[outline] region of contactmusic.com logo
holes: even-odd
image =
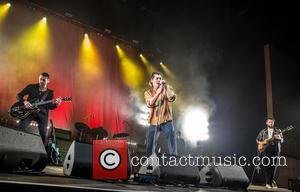
[[[100,154],[99,158],[99,162],[102,167],[107,170],[113,170],[117,168],[120,165],[121,161],[121,157],[120,155],[116,150],[112,149],[106,149]]]
[[[93,179],[127,179],[128,175],[127,173],[128,171],[128,147],[127,140],[94,140],[93,143]]]

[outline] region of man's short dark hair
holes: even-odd
[[[157,71],[156,72],[152,72],[151,77],[148,84],[150,87],[153,87],[151,80],[153,79],[155,75],[160,75],[162,78],[162,73]]]
[[[41,72],[41,75],[48,78],[49,80],[50,76],[47,72],[43,72],[42,74]]]
[[[276,120],[272,117],[269,117],[265,120],[271,120],[275,121]]]

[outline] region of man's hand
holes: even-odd
[[[164,85],[162,83],[157,90],[156,93],[162,93],[164,89]]]
[[[60,105],[62,101],[61,97],[60,97],[56,99],[55,102],[58,107]]]
[[[24,104],[25,108],[30,109],[32,108],[32,104],[30,102],[26,101],[24,101]]]
[[[282,138],[279,134],[275,134],[274,137],[276,140],[282,140]]]

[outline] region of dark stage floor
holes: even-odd
[[[66,192],[77,191],[158,191],[169,192],[186,191],[213,192],[239,191],[222,188],[214,188],[198,186],[186,185],[188,186],[176,185],[163,185],[153,184],[137,183],[132,180],[124,181],[110,181],[98,180],[98,181],[86,179],[69,177],[64,176],[62,172],[62,167],[56,167],[48,166],[43,170],[44,174],[14,173],[0,173],[0,185],[2,189],[13,190],[20,190],[24,192],[27,191],[32,191],[36,192],[45,191],[53,191],[57,192],[62,191]],[[248,191],[278,191],[285,192],[290,190],[285,189],[267,190],[261,186],[255,186],[251,185],[253,186],[249,186]]]

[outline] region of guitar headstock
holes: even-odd
[[[70,97],[62,97],[61,100],[66,101],[72,101],[72,98]]]
[[[293,129],[294,127],[292,125],[288,125],[290,126],[287,126],[286,130],[289,131]]]

